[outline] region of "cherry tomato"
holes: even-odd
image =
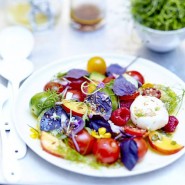
[[[142,95],[147,96],[152,96],[157,98],[160,99],[161,95],[161,91],[155,88],[146,88],[145,90],[144,88]]]
[[[146,137],[149,133],[147,130],[132,126],[128,125],[125,125],[124,127],[124,131],[129,134],[137,137]]]
[[[71,99],[72,99],[83,102],[85,97],[85,96],[80,90],[70,89],[69,89],[66,94],[68,93],[68,92],[73,94]]]
[[[92,136],[84,129],[80,131],[80,132],[76,134],[75,139],[79,147],[80,151],[79,153],[83,155],[86,155],[92,153],[93,149],[93,146],[96,140],[93,136]],[[69,146],[74,149],[76,150],[76,148],[74,144],[72,139],[70,138],[69,137],[68,142]]]
[[[145,140],[141,137],[138,137],[134,138],[135,143],[136,142],[138,149],[138,162],[141,161],[147,152],[148,150],[148,146]]]
[[[134,100],[140,93],[137,91],[131,95],[120,96],[119,99],[122,100]]]
[[[122,108],[117,109],[114,111],[113,111],[110,119],[114,124],[118,126],[122,126],[125,125],[130,118],[130,110],[125,107],[120,107]]]
[[[140,72],[136,71],[127,71],[126,73],[134,78],[142,84],[144,84],[144,80],[145,81],[143,76]]]
[[[108,76],[110,77],[106,77],[103,81],[103,83],[109,83],[110,81],[115,79],[115,77],[113,76]]]
[[[134,100],[122,100],[124,101],[120,101],[120,107],[125,107],[129,109],[130,109],[130,107]]]
[[[63,85],[59,84],[61,83],[55,82],[50,82],[46,83],[44,87],[44,91],[52,90],[57,92],[56,93],[60,94],[64,89]]]
[[[81,88],[81,84],[86,81],[88,81],[83,77],[82,77],[78,79],[70,78],[68,78],[66,79],[70,81],[69,87],[73,88],[71,89],[76,89],[80,90]]]
[[[169,116],[169,120],[167,124],[168,125],[165,125],[162,129],[166,132],[174,132],[179,122],[177,118],[174,116]]]
[[[103,163],[110,164],[116,162],[118,160],[120,152],[120,149],[117,142],[114,139],[110,138],[100,138],[102,139],[97,139],[95,143],[94,144],[93,149],[93,153],[95,156],[97,160],[98,161]]]
[[[87,71],[91,73],[92,72],[98,72],[102,74],[105,74],[106,70],[106,63],[104,59],[100,57],[97,56],[95,57],[90,58],[87,64]]]

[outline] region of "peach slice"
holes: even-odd
[[[62,157],[62,158],[65,156],[62,156],[58,149],[59,146],[64,147],[66,147],[65,143],[64,143],[60,140],[48,133],[44,131],[42,131],[41,134],[41,139],[40,137],[41,145],[42,149],[47,152],[53,155],[58,157]]]
[[[81,117],[85,114],[87,113],[88,109],[87,105],[85,103],[81,102],[76,102],[69,100],[62,100],[62,106],[64,110],[68,113],[70,113],[70,109],[71,110],[73,115],[79,116]]]
[[[183,149],[184,146],[183,146],[179,144],[175,141],[168,137],[156,131],[154,131],[150,133],[148,137],[149,139],[149,144],[150,144],[152,148],[161,153],[168,155],[173,154],[178,152],[182,149]]]

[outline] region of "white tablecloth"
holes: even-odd
[[[33,63],[35,67],[35,71],[47,64],[55,60],[75,55],[100,52],[105,53],[112,53],[125,54],[140,55],[141,57],[149,59],[167,68],[178,75],[181,79],[185,80],[185,44],[184,42],[175,50],[169,53],[161,54],[152,52],[144,47],[134,31],[133,31],[131,22],[127,21],[128,15],[126,12],[125,4],[127,4],[126,0],[123,1],[119,0],[116,1],[108,0],[107,22],[104,28],[93,32],[85,33],[75,30],[69,25],[69,10],[68,2],[64,0],[62,15],[59,25],[52,31],[45,33],[34,33],[36,43],[33,52],[29,58]],[[74,185],[90,185],[94,184],[99,185],[125,185],[123,184],[132,185],[154,185],[158,184],[167,185],[172,185],[176,184],[180,185],[184,185],[185,181],[185,155],[172,164],[161,169],[148,173],[130,177],[116,178],[102,178],[92,177],[76,174],[59,168],[52,165],[38,156],[32,151],[29,148],[26,157],[20,160],[20,164],[22,169],[22,176],[18,184],[51,184]],[[0,167],[0,184],[7,184],[3,178],[1,165]],[[1,21],[0,28],[3,28],[6,24],[4,21],[2,16],[0,16]],[[6,83],[1,78],[0,80]]]

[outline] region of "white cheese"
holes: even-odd
[[[131,119],[132,121],[137,127],[153,131],[156,130],[157,130],[165,126],[168,122],[169,116],[166,108],[163,102],[159,99],[155,97],[147,96],[142,96],[140,95],[135,99],[130,108],[131,114]]]

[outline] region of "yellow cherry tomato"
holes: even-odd
[[[106,63],[104,59],[100,57],[96,56],[97,57],[93,57],[89,59],[87,66],[87,71],[91,73],[92,72],[98,72],[102,74],[105,74],[106,70]]]

